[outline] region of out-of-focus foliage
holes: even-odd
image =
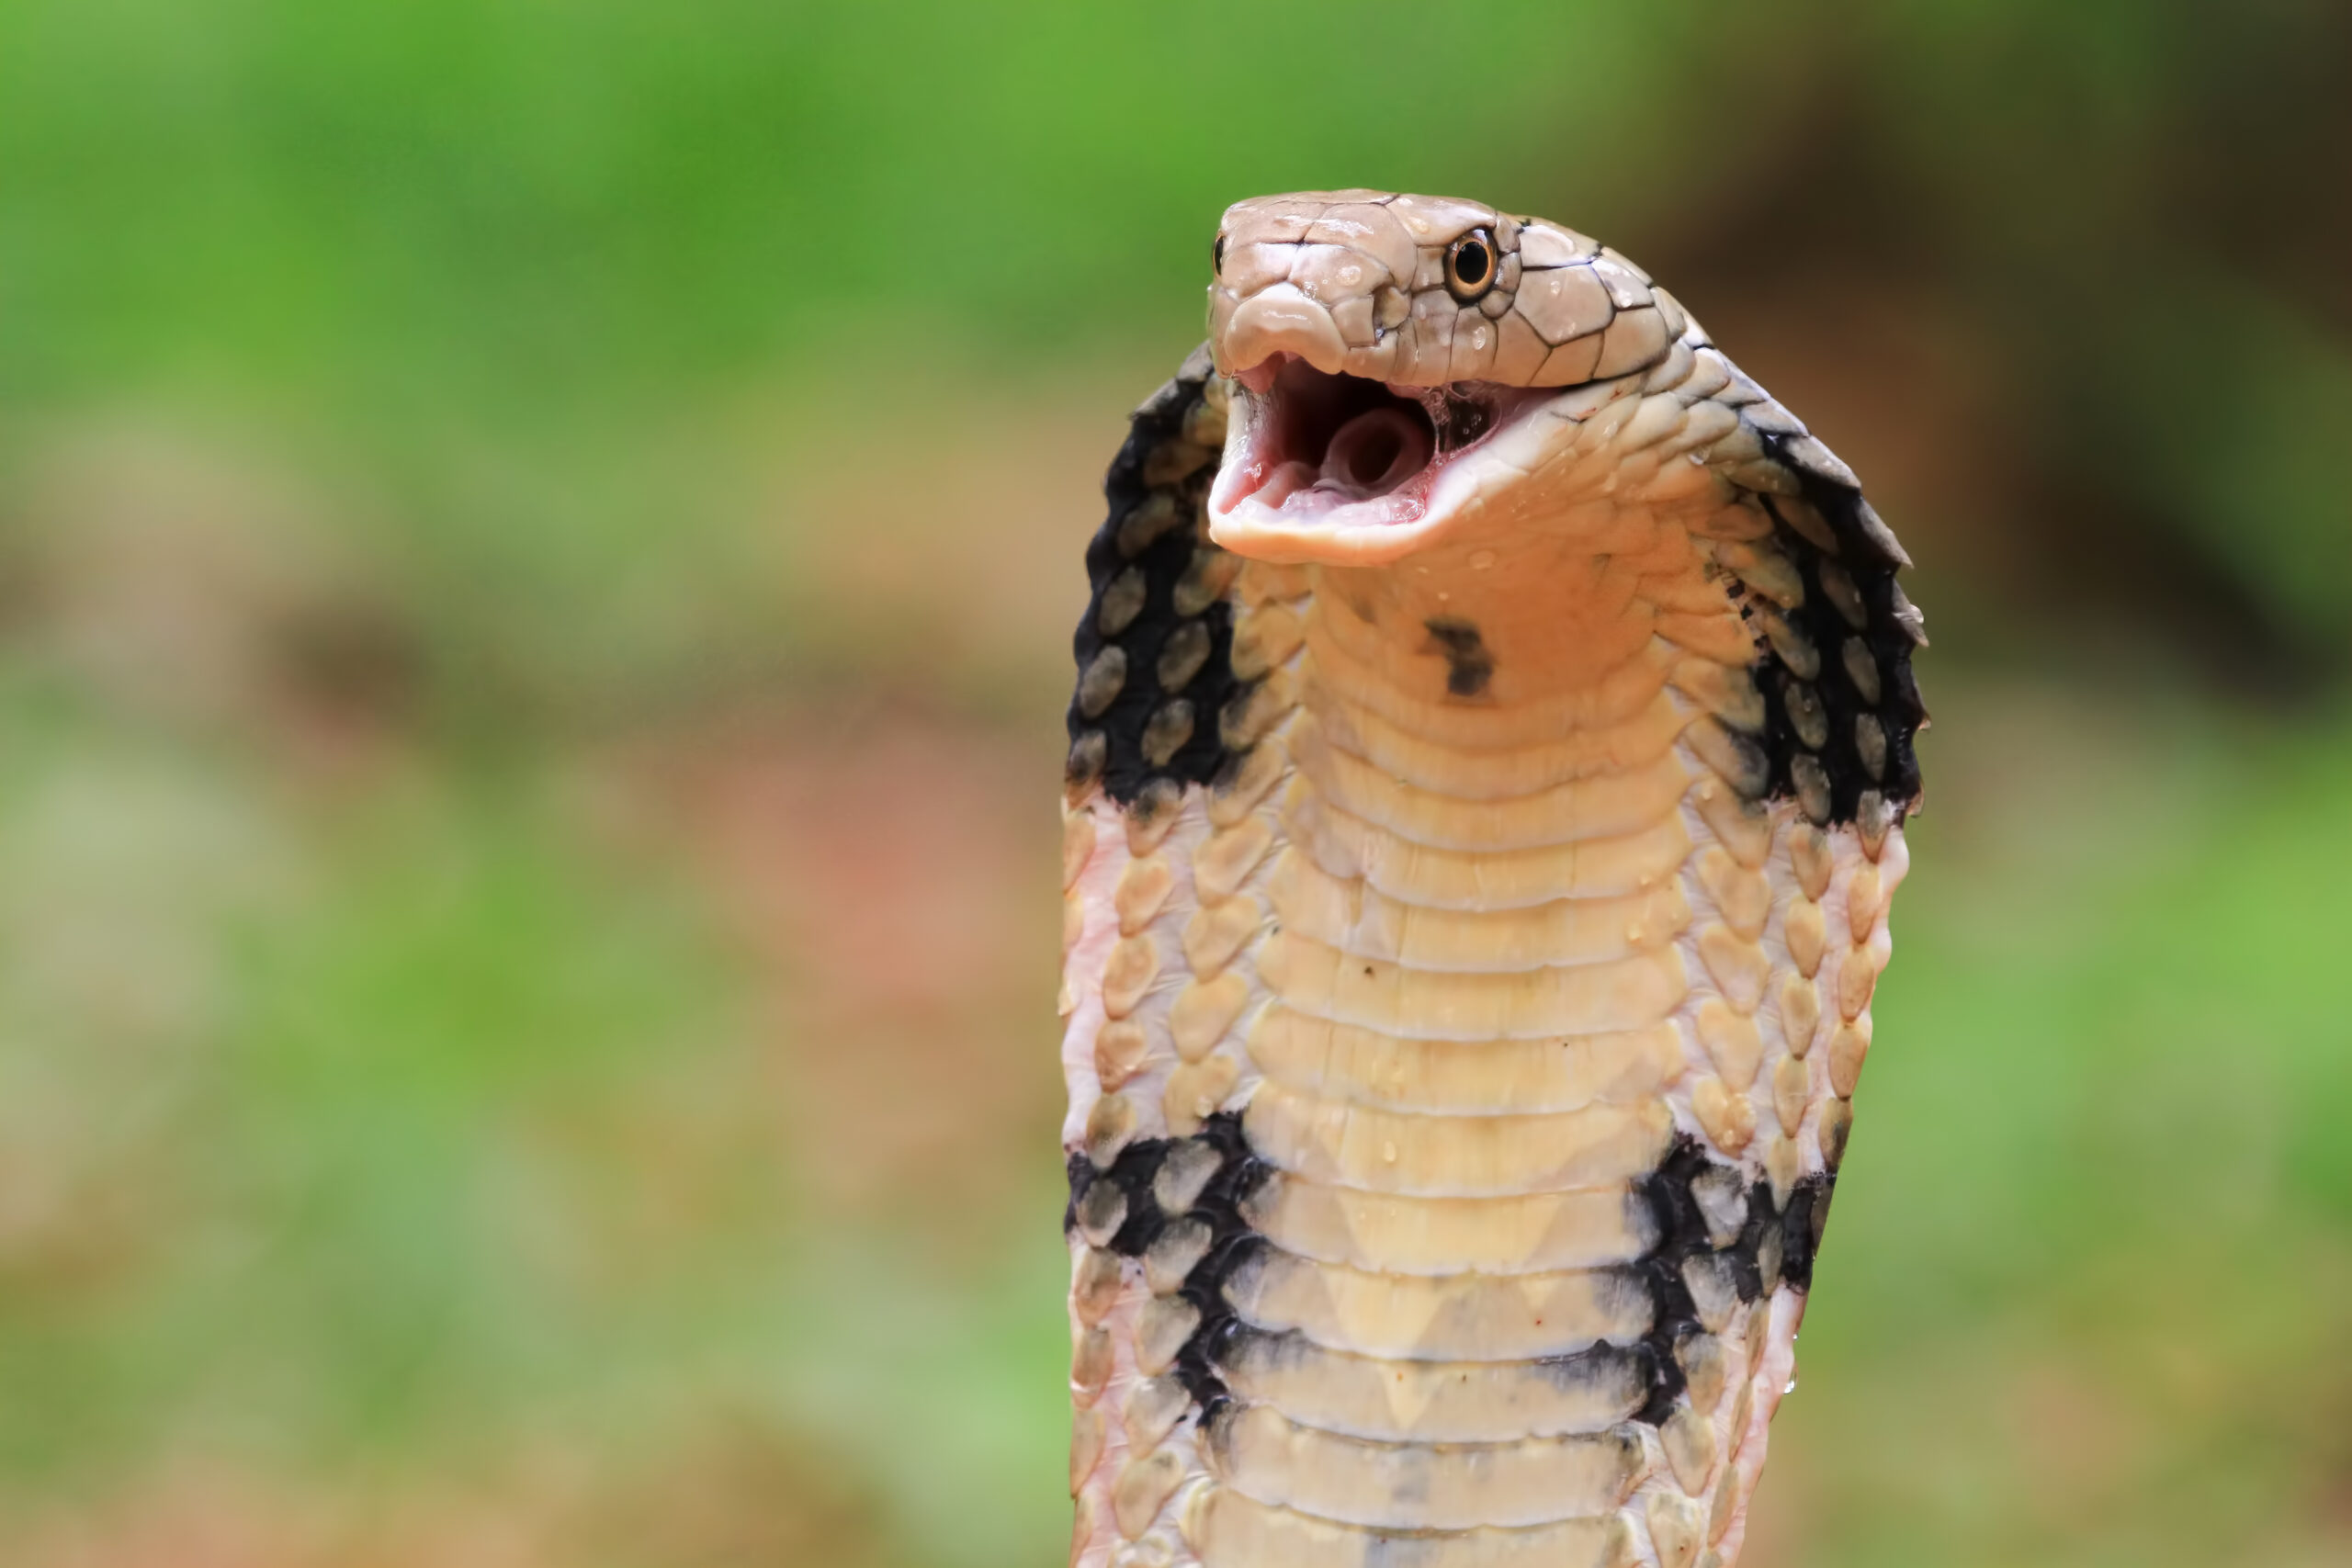
[[[1974,453],[1954,471],[2001,511],[2032,513],[2031,545],[2130,555],[2140,572],[2116,597],[2188,603],[2188,625],[2229,671],[2301,685],[2345,650],[2329,589],[2352,561],[2326,472],[2352,400],[2352,221],[2334,196],[2352,183],[2351,18],[2328,0],[2133,4],[1650,5],[1247,6],[766,6],[741,0],[413,0],[306,7],[276,0],[21,0],[0,17],[0,318],[9,325],[0,392],[43,406],[174,390],[229,401],[357,449],[376,482],[400,484],[401,531],[437,525],[447,570],[594,615],[690,522],[673,474],[585,474],[569,494],[517,496],[514,473],[628,444],[695,466],[701,430],[747,396],[903,398],[972,355],[1019,382],[1052,377],[1068,355],[1179,342],[1196,321],[1207,231],[1235,194],[1350,181],[1475,192],[1584,225],[1673,276],[1702,313],[1871,285],[1871,298],[1959,341]]]
[[[1065,1537],[1051,788],[1080,546],[1122,412],[1192,344],[1216,214],[1237,196],[1344,182],[1473,194],[1575,223],[1638,256],[1860,470],[1912,548],[1937,644],[1921,671],[1939,720],[1864,1108],[1751,1562],[2335,1562],[2351,1552],[2352,991],[2336,960],[2352,733],[2340,697],[2352,524],[2332,469],[2352,400],[2352,13],[2320,0],[1412,6],[793,6],[735,0],[13,0],[0,27],[0,1561],[37,1568],[944,1567],[1052,1561]]]

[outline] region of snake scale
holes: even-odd
[[[1907,559],[1842,462],[1720,352],[1680,304],[1624,257],[1562,227],[1460,200],[1347,190],[1254,199],[1228,209],[1215,243],[1210,339],[1138,410],[1105,483],[1110,516],[1090,545],[1063,809],[1074,1562],[1082,1568],[1724,1568],[1736,1560],[1847,1141],[1917,779],[1919,615],[1894,580]]]

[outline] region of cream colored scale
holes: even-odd
[[[1571,1419],[1562,1420],[1557,1358],[1647,1331],[1648,1299],[1605,1266],[1634,1261],[1645,1248],[1630,1184],[1658,1164],[1675,1124],[1665,1090],[1687,1073],[1670,1022],[1690,991],[1679,942],[1692,918],[1678,869],[1691,844],[1680,805],[1694,773],[1677,745],[1683,717],[1637,600],[1600,637],[1587,616],[1565,615],[1553,647],[1523,660],[1474,614],[1500,666],[1488,704],[1445,704],[1444,662],[1423,623],[1465,608],[1369,574],[1303,598],[1302,706],[1283,735],[1295,761],[1270,891],[1277,927],[1257,953],[1273,998],[1250,1028],[1251,1056],[1275,1065],[1244,1122],[1252,1145],[1282,1172],[1280,1209],[1346,1213],[1302,1252],[1277,1250],[1231,1292],[1246,1323],[1295,1335],[1312,1348],[1237,1380],[1249,1409],[1207,1457],[1220,1484],[1200,1501],[1195,1544],[1208,1564],[1269,1562],[1288,1525],[1337,1537],[1315,1555],[1358,1555],[1344,1528],[1570,1532],[1550,1559],[1605,1561],[1628,1533],[1620,1514],[1642,1477],[1638,1387],[1574,1388]],[[1500,857],[1473,900],[1435,886],[1413,870],[1430,853]],[[1449,1561],[1496,1562],[1527,1539],[1501,1533],[1429,1545]],[[1575,683],[1546,678],[1562,663],[1583,666]],[[1649,864],[1623,852],[1627,840],[1657,851]],[[1448,1205],[1442,1230],[1425,1213],[1431,1200]],[[1535,721],[1515,690],[1541,693]],[[1561,708],[1588,721],[1563,736]]]

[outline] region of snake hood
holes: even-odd
[[[1736,1561],[1846,1149],[1917,775],[1919,616],[1894,580],[1907,560],[1847,468],[1631,262],[1568,230],[1465,201],[1343,190],[1241,202],[1218,229],[1209,338],[1137,411],[1104,484],[1110,513],[1090,545],[1064,784],[1066,1156],[1077,1568],[1726,1568]]]

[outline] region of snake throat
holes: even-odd
[[[1090,547],[1064,782],[1065,1032],[1075,1568],[1729,1568],[1736,1560],[1846,1150],[1917,777],[1919,617],[1894,579],[1907,560],[1846,468],[1632,264],[1579,235],[1470,203],[1344,191],[1241,204],[1227,217],[1209,342],[1138,409],[1104,482],[1109,513]],[[1471,232],[1496,260],[1481,292],[1465,299],[1442,258]]]

